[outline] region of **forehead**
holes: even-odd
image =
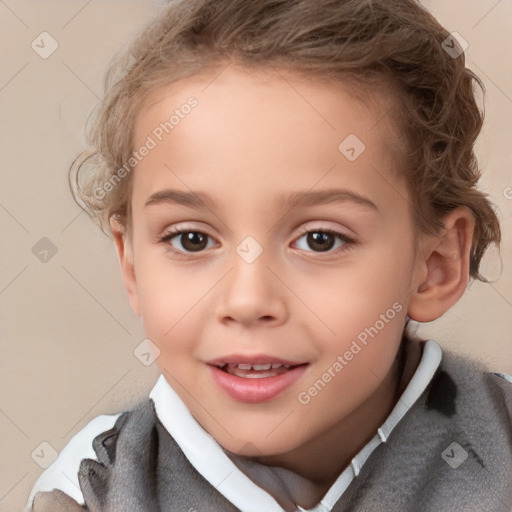
[[[322,188],[350,184],[356,193],[363,193],[365,186],[379,186],[379,175],[396,169],[391,121],[385,110],[390,107],[386,99],[364,102],[350,94],[343,83],[316,79],[286,70],[276,68],[248,71],[228,66],[213,73],[198,75],[170,84],[147,97],[137,117],[134,134],[134,149],[141,147],[151,138],[155,145],[146,157],[138,164],[134,174],[134,190],[147,197],[165,184],[183,189],[215,189],[220,184],[237,189],[239,201],[250,200],[244,193],[256,197],[260,193],[290,189],[310,189],[321,179]]]
[[[166,119],[192,96],[201,104],[202,117],[213,112],[215,106],[221,115],[215,121],[217,129],[235,113],[246,116],[247,126],[252,119],[260,120],[263,107],[271,104],[276,117],[280,117],[280,121],[287,121],[281,117],[286,115],[292,125],[295,117],[311,118],[312,130],[319,121],[333,130],[346,129],[349,122],[355,131],[359,127],[372,131],[372,136],[379,137],[381,129],[388,133],[394,130],[394,122],[389,114],[395,105],[391,87],[380,86],[378,90],[373,86],[362,86],[354,77],[345,79],[341,78],[336,79],[326,74],[316,75],[312,72],[301,71],[275,67],[242,68],[234,64],[228,64],[223,67],[214,67],[155,90],[148,94],[139,109],[135,124],[134,141],[146,135],[155,123]],[[269,127],[274,126],[273,117],[265,112]],[[379,130],[375,130],[377,124],[381,125]],[[352,117],[345,120],[347,114]]]

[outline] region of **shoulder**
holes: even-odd
[[[442,358],[433,376],[418,400],[414,402],[391,434],[367,462],[358,478],[359,483],[347,498],[357,504],[356,510],[413,510],[415,503],[421,503],[424,510],[497,511],[512,506],[512,444],[512,384],[508,379],[489,370],[486,365],[460,354],[443,349]],[[402,482],[399,488],[390,486],[390,482]]]
[[[474,394],[483,393],[488,395],[489,391],[494,396],[492,392],[498,389],[506,396],[510,397],[512,394],[512,376],[504,373],[497,372],[493,372],[484,362],[453,351],[444,349],[442,361],[439,368],[452,378],[452,380],[457,381],[462,391],[467,390]]]
[[[443,350],[442,361],[427,390],[426,405],[429,410],[435,410],[467,431],[496,436],[506,441],[512,434],[512,376],[505,374],[491,371],[483,362],[449,350]]]
[[[122,413],[111,415],[102,415],[97,417],[92,420],[68,442],[68,444],[63,448],[58,457],[41,475],[36,482],[31,492],[27,505],[27,510],[31,509],[34,497],[39,492],[49,492],[55,490],[61,491],[73,499],[80,504],[84,502],[78,481],[78,470],[83,459],[91,459],[96,460],[96,453],[93,447],[93,440],[98,436],[112,429]]]
[[[508,417],[512,426],[512,375],[496,372],[492,373],[488,373],[488,379],[494,391],[495,396],[502,401],[504,409],[508,410]]]
[[[491,374],[504,380],[511,384],[511,388],[509,389],[512,389],[512,375],[502,373],[498,372],[494,372]],[[499,380],[500,384],[502,384],[501,380],[500,382]]]

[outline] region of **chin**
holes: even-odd
[[[246,435],[229,437],[225,439],[226,443],[221,439],[216,439],[223,448],[235,454],[249,457],[268,456],[273,456],[282,454],[290,451],[297,447],[299,440],[295,440],[293,444],[289,443],[290,438],[286,444],[281,436],[276,436],[271,440],[265,437],[265,434],[260,431],[253,436],[248,435],[246,430]]]

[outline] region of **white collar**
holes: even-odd
[[[189,461],[201,475],[227,499],[243,512],[284,512],[282,508],[272,496],[256,484],[233,463],[213,437],[200,426],[178,395],[161,374],[150,395],[160,421],[177,443]],[[377,431],[376,435],[360,451],[332,485],[323,498],[316,506],[308,510],[298,507],[298,511],[311,512],[330,512],[334,505],[340,498],[376,447],[386,440],[394,428],[427,387],[440,364],[442,356],[442,349],[434,340],[428,340],[425,344],[420,362],[412,378],[389,416]]]

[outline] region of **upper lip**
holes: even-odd
[[[225,364],[249,364],[254,365],[279,364],[293,366],[301,365],[306,363],[287,360],[277,357],[264,354],[254,355],[231,354],[229,355],[223,356],[207,361],[207,364],[218,366],[221,366]]]

